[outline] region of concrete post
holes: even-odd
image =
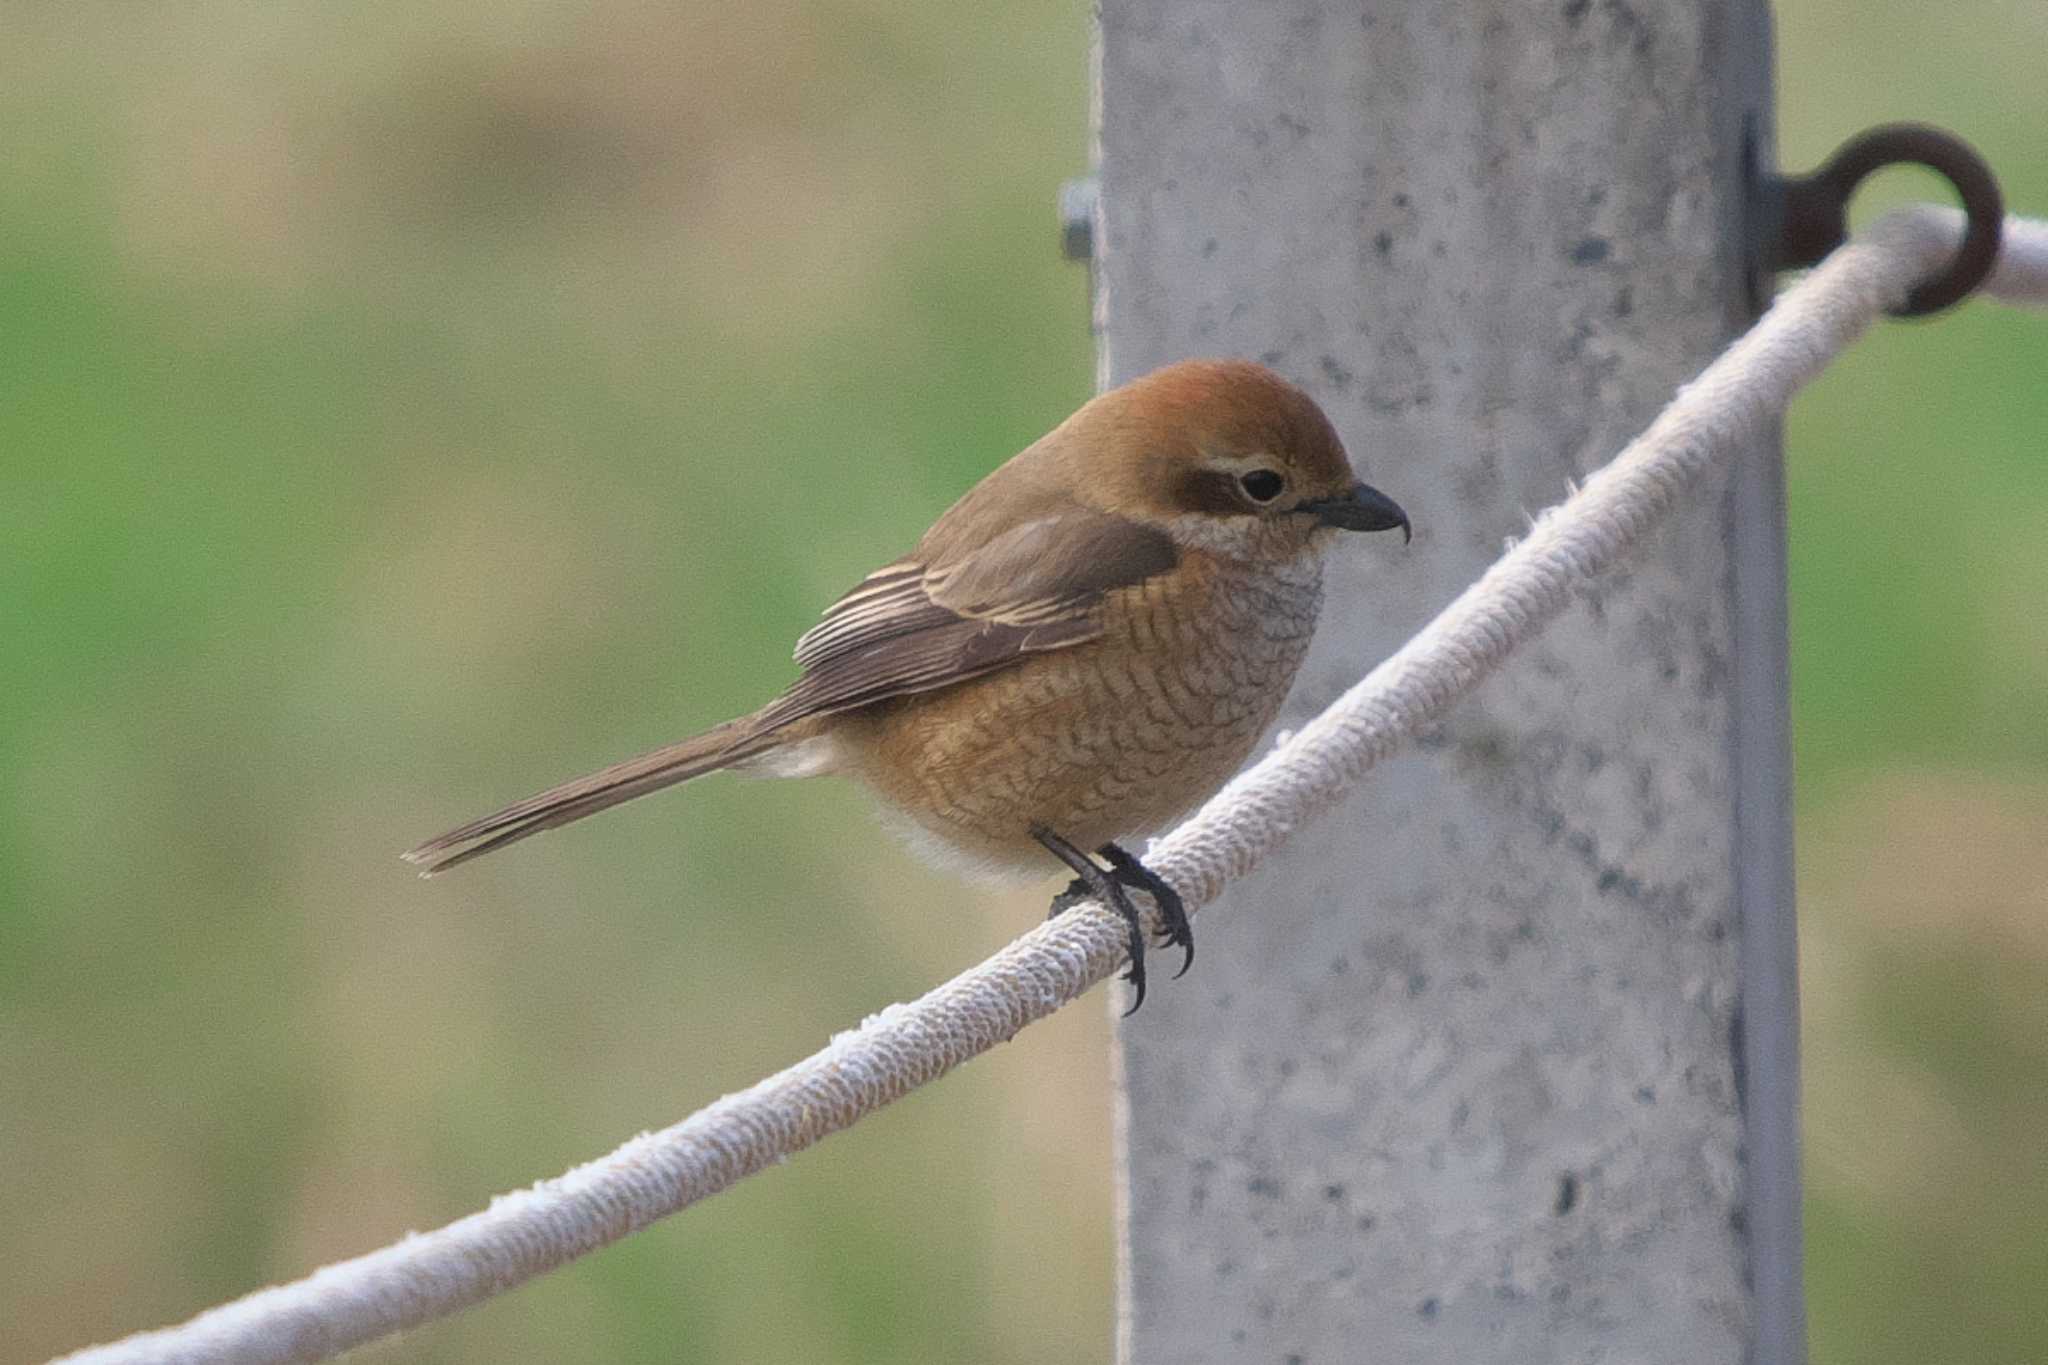
[[[1780,497],[1775,441],[1714,487],[1427,742],[1200,921],[1198,965],[1121,1027],[1123,1259],[1121,1358],[1127,1362],[1797,1362],[1801,1338]],[[1321,634],[1288,714],[1310,715],[1473,579],[1535,512],[1615,451],[1747,320],[1741,138],[1770,132],[1768,20],[1762,0],[1476,0],[1455,5],[1354,0],[1101,0],[1099,41],[1099,197],[1093,242],[1106,384],[1190,354],[1259,357],[1310,388],[1331,412],[1362,474],[1411,510],[1416,542],[1349,546],[1333,575]]]

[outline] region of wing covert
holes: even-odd
[[[907,557],[876,571],[827,609],[823,619],[799,640],[795,656],[804,674],[762,718],[771,729],[810,715],[843,711],[892,697],[941,688],[1003,667],[1026,656],[1083,642],[1101,633],[1094,611],[1108,592],[1143,582],[1177,564],[1178,552],[1165,532],[1109,514],[1076,507],[1020,524],[936,566]]]

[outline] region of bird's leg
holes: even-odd
[[[1162,944],[1184,949],[1183,967],[1174,975],[1176,980],[1191,968],[1193,957],[1192,929],[1182,898],[1172,887],[1121,846],[1112,842],[1102,846],[1096,853],[1110,864],[1110,876],[1122,885],[1145,891],[1153,898],[1163,921]]]
[[[1048,918],[1054,917],[1081,901],[1092,898],[1099,899],[1117,913],[1127,925],[1129,966],[1123,978],[1133,986],[1134,999],[1125,1016],[1136,1011],[1144,998],[1146,977],[1144,961],[1145,943],[1141,917],[1124,884],[1069,841],[1042,825],[1033,825],[1030,835],[1077,875],[1066,891],[1054,899]]]

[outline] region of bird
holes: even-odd
[[[1161,920],[1161,944],[1183,949],[1182,974],[1193,964],[1193,934],[1180,896],[1125,846],[1194,810],[1240,767],[1277,715],[1310,643],[1322,603],[1324,559],[1341,532],[1413,531],[1401,506],[1357,477],[1334,425],[1309,394],[1264,365],[1232,358],[1174,362],[1101,394],[983,478],[935,521],[909,554],[883,565],[837,599],[795,643],[796,681],[764,706],[694,736],[550,788],[424,842],[401,856],[428,877],[535,834],[720,769],[785,778],[840,773],[864,782],[914,849],[939,864],[998,881],[1046,875],[1054,859],[1074,874],[1049,914],[1097,898],[1124,920],[1133,1011],[1145,997],[1145,933],[1132,891],[1148,894]]]

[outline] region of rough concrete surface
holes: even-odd
[[[1745,991],[1736,865],[1749,861],[1748,896],[1784,897],[1782,590],[1774,450],[1713,488],[1432,736],[1199,921],[1195,972],[1157,987],[1119,1036],[1125,1099],[1123,1357],[1127,1362],[1738,1362],[1756,1345],[1738,1022]],[[1474,579],[1536,511],[1613,453],[1748,319],[1740,252],[1740,138],[1746,117],[1768,132],[1768,38],[1762,4],[1739,0],[1561,0],[1543,5],[1105,0],[1101,8],[1100,200],[1094,245],[1105,379],[1116,383],[1182,355],[1262,358],[1319,396],[1363,474],[1414,516],[1413,547],[1379,537],[1340,552],[1320,636],[1287,715],[1309,716]],[[1737,783],[1751,800],[1737,845]]]

